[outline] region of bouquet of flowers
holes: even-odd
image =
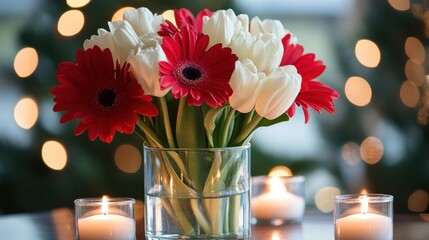
[[[231,9],[215,11],[203,10],[195,16],[187,9],[175,10],[175,23],[169,21],[145,8],[125,11],[122,21],[108,22],[109,30],[99,29],[98,34],[83,42],[84,49],[76,51],[76,62],[61,62],[56,76],[60,84],[50,90],[55,97],[54,111],[65,111],[60,123],[81,119],[74,133],[80,136],[86,129],[91,140],[99,139],[108,143],[112,141],[116,132],[138,134],[146,146],[161,148],[220,148],[246,145],[257,128],[287,121],[294,116],[297,107],[301,107],[308,122],[310,108],[319,113],[323,110],[334,113],[333,100],[339,97],[339,93],[315,79],[325,71],[325,65],[311,53],[306,53],[295,37],[277,20],[253,18],[243,14],[237,15]],[[171,178],[174,183],[191,192],[208,188],[203,179],[199,184],[192,178],[194,169],[185,170],[187,181],[177,177]],[[229,164],[211,164],[206,171],[206,178],[216,168],[227,167]],[[164,169],[166,175],[180,175],[174,165]],[[210,222],[210,217],[204,218],[202,211],[196,214],[198,223]],[[182,159],[175,156],[176,166],[183,166]],[[169,208],[175,210],[174,204],[170,203]],[[214,231],[206,228],[206,232]]]

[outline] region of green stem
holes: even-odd
[[[149,140],[151,140],[156,146],[157,147],[162,147],[162,146],[161,142],[157,136],[157,134],[148,126],[147,125],[143,120],[139,119],[138,123],[137,123],[138,125],[144,133],[148,139]]]
[[[162,115],[166,133],[168,143],[171,148],[175,148],[174,137],[172,132],[170,120],[169,116],[168,107],[166,101],[164,97],[159,98],[159,99],[161,110]]]
[[[180,98],[177,114],[176,125],[176,137],[180,136],[180,128],[182,120],[183,113],[184,109],[186,106],[186,97],[184,97]]]
[[[225,118],[225,123],[222,130],[223,130],[221,134],[221,138],[220,147],[226,147],[227,143],[228,134],[231,123],[234,116],[235,111],[232,107],[228,113],[226,120]]]
[[[246,126],[243,130],[236,138],[233,142],[233,145],[238,145],[244,141],[245,141],[248,136],[253,132],[263,118],[262,116],[258,115],[256,115]]]

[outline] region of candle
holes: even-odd
[[[289,192],[287,190],[280,178],[276,176],[268,178],[270,179],[269,186],[270,191],[254,197],[251,204],[253,216],[254,217],[259,220],[274,220],[272,219],[290,220],[301,219],[304,213],[305,205],[304,198]]]
[[[101,208],[101,214],[92,215],[87,217],[80,218],[77,220],[78,228],[78,232],[79,240],[111,240],[115,239],[128,240],[135,240],[135,220],[129,217],[113,213],[109,213],[109,208],[107,198],[103,197]],[[121,211],[117,210],[118,214]]]
[[[361,209],[360,213],[350,215],[337,219],[335,223],[335,234],[337,240],[393,240],[393,227],[391,218],[377,213],[373,213],[369,212],[368,203],[368,197],[364,195],[359,197],[359,200],[361,204]]]

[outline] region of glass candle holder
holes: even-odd
[[[76,239],[81,240],[115,240],[119,239],[128,240],[135,240],[136,236],[135,219],[134,215],[135,211],[135,200],[131,198],[110,198],[104,197],[102,198],[88,198],[78,199],[74,201],[75,205],[75,215]]]
[[[335,240],[393,240],[393,196],[382,194],[351,194],[349,195],[340,195],[334,197],[334,214],[335,236]]]
[[[259,176],[252,178],[252,197],[251,201],[252,219],[252,223],[257,224],[281,225],[288,224],[297,224],[302,222],[305,208],[304,186],[305,178],[302,176],[290,176],[286,177],[274,176]]]

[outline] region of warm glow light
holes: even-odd
[[[68,6],[72,8],[79,8],[84,6],[88,4],[91,0],[68,0],[66,1]]]
[[[279,176],[273,176],[269,179],[270,191],[270,192],[274,194],[281,193],[279,194],[286,192],[286,188],[281,180]]]
[[[119,21],[123,20],[123,16],[125,11],[127,10],[136,9],[133,7],[128,6],[124,7],[116,11],[112,17],[111,21],[113,22],[115,21]]]
[[[414,37],[408,37],[405,43],[405,51],[408,57],[413,60],[420,64],[423,64],[425,59],[425,49],[422,42],[418,39]]]
[[[348,100],[353,104],[357,106],[363,107],[370,103],[372,96],[372,91],[370,86],[368,82],[364,79],[360,77],[354,76],[348,79],[345,85],[345,94]]]
[[[67,154],[66,150],[62,144],[56,141],[48,141],[43,144],[42,149],[42,158],[44,163],[50,168],[54,170],[62,170],[65,166],[67,162]]]
[[[388,0],[389,4],[395,9],[399,11],[406,11],[410,9],[410,0]]]
[[[369,192],[365,189],[367,188],[363,188],[360,193],[360,194],[367,195],[368,193]]]
[[[334,205],[332,200],[336,195],[340,195],[340,193],[341,193],[339,189],[335,187],[327,187],[323,188],[318,191],[317,192],[315,196],[315,204],[318,209],[323,212],[326,213],[333,211]]]
[[[280,237],[278,232],[276,231],[274,231],[272,235],[271,240],[280,240]]]
[[[50,212],[51,219],[52,222],[50,226],[54,226],[55,232],[56,240],[70,240],[70,238],[68,234],[63,234],[66,233],[71,233],[72,228],[70,223],[73,223],[75,220],[75,216],[74,211],[69,208],[57,208],[48,212]]]
[[[408,208],[410,211],[417,212],[425,212],[429,204],[429,193],[423,190],[416,190],[416,191],[412,193],[408,199]]]
[[[428,109],[424,108],[426,107],[422,107],[418,110],[417,117],[417,122],[422,125],[427,125],[429,120],[427,119],[429,118],[428,113]]]
[[[128,144],[122,144],[117,148],[115,152],[114,159],[116,166],[122,171],[128,173],[133,173],[137,172],[140,168],[142,163],[142,159],[141,155],[139,151],[135,146]]]
[[[102,214],[106,215],[107,213],[108,215],[108,201],[107,196],[103,196],[102,199],[101,208]]]
[[[36,69],[38,65],[38,56],[37,52],[34,48],[30,47],[28,47],[21,49],[16,55],[14,61],[14,69],[16,73],[19,77],[24,78],[30,76]]]
[[[85,19],[85,18],[82,12],[78,10],[69,10],[61,15],[60,19],[59,17],[57,28],[59,33],[64,36],[71,36],[75,35],[81,31],[84,25]]]
[[[361,64],[367,67],[373,68],[378,66],[379,63],[381,58],[381,54],[379,49],[377,45],[373,42],[367,39],[362,39],[357,42],[357,43],[355,47],[355,53],[358,60]]]
[[[367,137],[362,143],[360,149],[360,153],[362,158],[366,163],[371,164],[375,164],[381,160],[383,156],[384,152],[384,148],[383,144],[380,139],[379,139],[375,137]]]
[[[424,213],[420,213],[422,214],[419,214],[422,220],[428,222],[429,222],[429,214]]]
[[[162,15],[163,16],[165,20],[169,20],[171,22],[176,26],[177,26],[176,23],[174,15],[174,11],[172,10],[167,10],[163,12]]]
[[[25,129],[29,129],[34,126],[38,118],[38,107],[36,103],[33,99],[29,98],[22,98],[16,105],[14,111],[14,117],[15,121],[21,128]]]
[[[408,60],[405,67],[405,72],[407,79],[415,84],[415,85],[420,86],[424,83],[425,79],[425,71],[422,65],[413,60]]]
[[[292,172],[288,167],[284,166],[277,166],[273,168],[272,168],[269,173],[269,176],[292,176]]]
[[[410,81],[404,81],[400,89],[400,98],[401,100],[406,106],[411,107],[416,107],[420,99],[420,92],[418,88],[415,84]]]
[[[366,214],[368,211],[368,198],[365,194],[364,196],[359,196],[359,201],[361,204],[361,212],[362,214]]]
[[[360,149],[358,144],[354,142],[349,142],[345,144],[344,143],[341,154],[344,161],[348,164],[352,166],[358,165],[361,160],[360,155]]]

